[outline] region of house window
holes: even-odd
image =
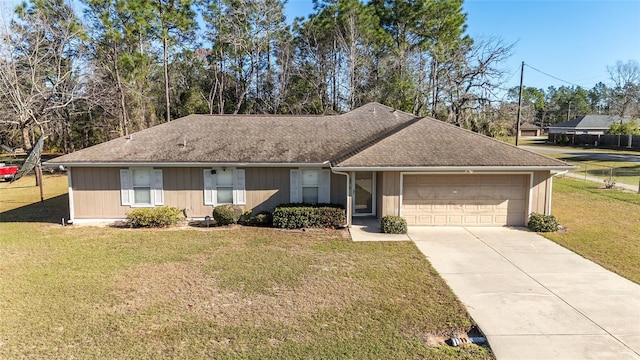
[[[233,170],[222,170],[216,172],[216,204],[233,204]]]
[[[330,170],[324,169],[292,169],[290,172],[290,201],[293,203],[297,203],[301,202],[314,204],[319,203],[330,203]]]
[[[308,170],[304,169],[306,170],[302,170],[302,203],[308,203],[313,204],[318,203],[319,187],[319,170],[312,169]]]
[[[246,204],[245,177],[245,170],[232,168],[215,168],[213,169],[205,169],[203,173],[204,175],[204,204],[216,206],[220,204],[227,204],[242,205]]]
[[[130,169],[120,169],[121,204],[124,206],[140,207],[164,205],[163,183],[162,170],[149,168],[134,168]]]
[[[132,174],[133,172],[133,205],[147,205],[152,206],[151,197],[151,173],[150,169],[133,169]]]

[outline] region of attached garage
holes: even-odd
[[[521,226],[525,225],[527,215],[530,174],[500,174],[418,175],[404,174],[402,178],[402,196],[401,213],[410,225],[463,226]]]

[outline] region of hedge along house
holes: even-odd
[[[354,216],[400,215],[411,225],[524,226],[531,212],[550,214],[552,175],[573,168],[563,162],[536,154],[431,118],[420,118],[377,103],[370,103],[345,114],[328,116],[222,115],[192,115],[50,160],[47,164],[66,167],[68,171],[70,211],[70,222],[85,222],[123,219],[128,211],[136,207],[171,206],[184,209],[189,218],[202,218],[211,214],[214,206],[221,204],[236,204],[256,213],[284,203],[337,203],[346,206],[348,226]]]

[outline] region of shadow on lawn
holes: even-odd
[[[63,218],[67,220],[69,215],[68,194],[64,194],[51,198],[47,199],[42,202],[38,202],[10,210],[0,213],[0,222],[33,222],[56,223],[60,224]]]

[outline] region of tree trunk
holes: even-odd
[[[168,65],[168,36],[165,35],[163,39],[163,60],[164,70],[165,90],[166,112],[166,120],[167,122],[171,121],[170,110],[170,99],[169,88]]]
[[[120,136],[125,135],[125,136],[129,135],[129,126],[127,117],[126,100],[120,74],[120,70],[118,64],[118,56],[117,51],[114,43],[114,67],[116,79],[116,84],[119,95],[121,113],[120,126],[119,132]]]
[[[27,151],[31,149],[32,148],[32,144],[29,131],[29,128],[26,121],[21,121],[20,123],[21,133],[22,131],[23,144],[24,150]]]
[[[431,113],[432,117],[435,117],[437,113],[438,97],[438,70],[437,72],[438,64],[438,60],[434,57],[433,61],[432,66],[431,85],[432,99]]]

